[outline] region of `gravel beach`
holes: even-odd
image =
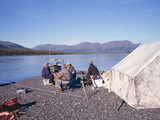
[[[22,111],[26,114],[20,116],[17,120],[160,120],[160,109],[135,109],[129,106],[124,102],[120,108],[118,114],[116,111],[114,104],[113,104],[115,102],[116,107],[118,107],[121,101],[121,99],[113,93],[112,94],[114,99],[114,102],[109,95],[108,90],[105,88],[97,88],[93,90],[92,90],[91,86],[87,85],[85,87],[88,98],[88,100],[86,99],[82,88],[68,89],[62,92],[55,93],[56,89],[54,85],[50,86],[44,86],[43,83],[42,79],[39,75],[38,77],[35,77],[19,81],[12,85],[1,85],[0,88],[0,103],[1,103],[6,100],[8,100],[14,97],[17,97],[19,102],[22,104],[29,104],[30,106]],[[16,91],[19,88],[27,88],[28,85],[28,93],[17,94]],[[23,86],[17,86],[17,84],[21,85]]]

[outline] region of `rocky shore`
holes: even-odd
[[[13,97],[17,97],[19,102],[22,104],[27,104],[30,106],[29,107],[23,110],[24,115],[19,115],[21,116],[17,119],[20,120],[160,120],[160,109],[135,109],[129,106],[124,102],[121,106],[118,113],[117,112],[115,108],[119,106],[121,101],[121,99],[113,93],[112,93],[114,100],[110,96],[107,89],[102,87],[103,88],[97,88],[93,90],[92,90],[91,86],[87,85],[85,87],[88,98],[88,101],[85,97],[83,89],[81,87],[73,89],[68,89],[62,92],[55,93],[55,89],[56,90],[54,86],[44,86],[42,80],[40,76],[38,77],[31,78],[20,81],[19,81],[11,85],[1,85],[0,88],[0,103],[4,102],[3,101],[11,99]],[[28,85],[28,93],[17,94],[16,92],[18,88],[27,88]],[[18,86],[18,85],[22,85],[23,86]]]

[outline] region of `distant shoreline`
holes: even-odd
[[[39,50],[25,49],[0,49],[0,56],[17,56],[32,55],[64,55],[79,54],[127,54],[131,53],[131,51],[123,53],[69,53],[65,52],[53,51],[43,50]]]
[[[86,54],[84,53],[68,53],[56,51],[51,51],[43,50],[39,50],[25,49],[0,49],[0,56],[15,56],[19,55],[17,56],[30,55],[58,55],[73,54]]]

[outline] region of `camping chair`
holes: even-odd
[[[61,85],[63,89],[63,90],[70,89],[72,86],[72,80],[71,78],[68,84],[61,83]]]
[[[75,68],[71,73],[71,75],[72,79],[76,79],[76,73],[77,75]]]

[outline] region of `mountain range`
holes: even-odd
[[[107,42],[102,44],[97,42],[98,43],[84,42],[74,45],[53,45],[51,44],[39,45],[31,49],[40,50],[45,50],[56,51],[65,52],[82,53],[109,53],[126,52],[131,51],[138,47],[140,44],[141,43],[135,44],[127,40],[123,40],[125,41],[113,41]]]
[[[12,42],[6,41],[1,41],[0,39],[0,49],[28,49],[30,48],[23,47],[23,46]]]
[[[103,44],[96,42],[98,43],[84,42],[74,45],[53,45],[51,44],[39,45],[31,49],[36,50],[43,50],[56,51],[63,52],[80,53],[108,53],[112,52],[113,53],[122,52],[126,52],[131,51],[138,47],[140,44],[141,43],[135,44],[127,40],[123,40],[125,41],[112,41],[104,43],[101,43]],[[1,41],[0,39],[0,49],[30,49],[23,46],[12,42],[6,41]]]

